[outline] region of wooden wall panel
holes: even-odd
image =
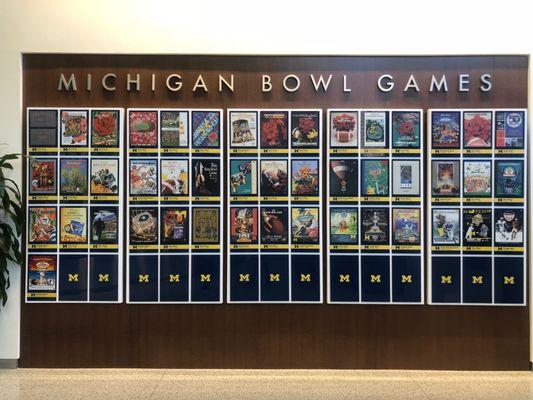
[[[488,307],[329,305],[249,305],[245,304],[199,305],[148,305],[22,304],[21,367],[137,367],[180,368],[367,368],[525,370],[529,368],[529,307]],[[391,108],[527,107],[528,58],[523,56],[426,57],[157,56],[66,55],[24,55],[23,66],[23,107],[32,106],[179,107],[264,108],[287,107],[310,108],[346,107]],[[77,73],[78,92],[72,93],[57,92],[59,72]],[[314,93],[308,73],[335,75],[327,93]],[[447,74],[449,89],[448,93],[428,93],[431,74]],[[302,86],[297,93],[286,93],[281,86],[281,78],[290,72],[301,76]],[[227,76],[235,73],[235,93],[218,93],[217,73]],[[384,73],[394,75],[396,84],[393,91],[385,94],[377,90],[376,79]],[[165,90],[165,78],[171,72],[183,76],[184,86],[178,93]],[[105,92],[98,83],[107,72],[117,73],[117,92]],[[141,92],[126,92],[126,73],[141,74]],[[478,90],[479,75],[487,72],[492,74],[493,90],[484,94]],[[202,73],[210,89],[207,94],[194,94],[191,90],[198,73]],[[459,73],[471,74],[471,90],[467,94],[456,91]],[[402,89],[412,72],[421,88],[420,93],[403,94]],[[272,76],[273,92],[261,93],[260,76],[264,73]],[[347,74],[353,92],[342,93],[342,74]],[[87,72],[93,75],[93,90],[85,91],[84,80]],[[152,72],[158,75],[155,93],[150,90]]]

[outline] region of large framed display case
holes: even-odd
[[[528,56],[446,56],[422,57],[126,55],[28,54],[23,56],[23,91],[25,158],[24,195],[30,223],[23,239],[27,261],[24,271],[20,366],[27,367],[286,368],[529,369],[528,243],[526,234],[528,201]],[[442,124],[451,114],[458,116],[458,147],[447,150],[452,124]],[[459,196],[446,196],[445,190],[457,185]],[[458,231],[446,224],[448,216],[463,228]],[[491,145],[486,147],[486,129],[490,126]],[[449,234],[461,244],[444,243]],[[95,141],[87,134],[98,125]]]
[[[106,302],[122,302],[122,233],[119,228],[122,224],[123,185],[122,180],[123,156],[121,143],[123,130],[122,122],[123,112],[122,108],[88,107],[81,106],[76,108],[62,107],[52,108],[48,107],[26,108],[27,149],[26,212],[27,217],[25,297],[27,303],[60,302],[89,303]]]
[[[222,223],[222,183],[224,170],[221,158],[223,143],[223,117],[221,109],[177,109],[131,108],[127,110],[128,176],[128,242],[127,303],[221,303],[223,278],[221,248],[224,231]]]
[[[527,266],[526,261],[527,229],[527,138],[527,109],[478,109],[432,109],[428,111],[428,130],[430,134],[430,150],[428,154],[429,187],[428,194],[429,218],[427,224],[431,234],[431,244],[428,259],[431,278],[428,287],[430,304],[497,305],[526,305]]]
[[[371,303],[380,304],[424,304],[424,271],[423,186],[422,150],[424,146],[423,111],[418,109],[389,110],[385,109],[328,109],[328,149],[327,153],[328,175],[327,199],[329,222],[327,227],[328,283],[328,302],[343,304]]]
[[[321,153],[322,147],[322,111],[318,109],[279,109],[228,109],[227,125],[228,139],[228,196],[227,209],[229,225],[229,238],[227,242],[228,302],[313,303],[322,302],[322,259],[321,255],[322,181]]]

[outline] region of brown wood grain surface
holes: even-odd
[[[366,368],[524,370],[529,369],[529,307],[349,305],[252,304],[188,305],[22,304],[21,367],[143,367],[166,368]],[[23,57],[23,107],[63,107],[84,106],[96,107],[287,108],[375,108],[458,108],[527,107],[528,60],[526,56],[381,57],[263,56],[156,56],[31,54]],[[78,91],[73,93],[58,92],[57,87],[60,72],[77,74]],[[428,93],[431,74],[447,74],[449,92],[445,93]],[[328,91],[315,93],[309,75],[334,74]],[[301,89],[294,93],[286,93],[280,84],[286,74],[297,74],[301,80]],[[382,73],[394,75],[395,87],[390,93],[381,93],[375,83]],[[165,89],[166,76],[172,72],[183,76],[183,89],[177,93]],[[232,72],[235,76],[235,93],[218,92],[218,73],[227,78]],[[105,73],[117,73],[116,92],[105,92],[99,83]],[[126,91],[126,73],[141,74],[141,92]],[[493,89],[487,93],[479,91],[479,76],[484,73],[492,74]],[[470,73],[470,92],[460,93],[456,90],[460,73]],[[192,93],[192,87],[200,72],[210,89],[207,93]],[[420,93],[406,93],[402,91],[412,73],[420,86]],[[271,75],[273,88],[270,93],[261,93],[261,74]],[[351,93],[342,93],[342,74],[347,74]],[[92,73],[92,91],[84,89],[86,73]],[[156,90],[151,92],[151,73],[157,74]],[[324,299],[326,291],[326,260],[324,255]]]

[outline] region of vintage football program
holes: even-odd
[[[230,196],[258,196],[257,170],[258,160],[254,159],[230,159]]]
[[[170,196],[187,197],[189,194],[189,184],[188,179],[189,175],[188,170],[188,159],[161,159],[161,173],[160,192],[161,196]]]
[[[507,246],[520,247],[524,245],[524,213],[522,209],[518,208],[494,208],[494,218],[495,246]]]
[[[257,148],[257,112],[253,111],[230,111],[230,119],[229,123],[230,131],[229,135],[230,139],[230,147],[235,148],[241,147],[242,148]]]
[[[401,160],[396,159],[392,161],[392,196],[420,196],[420,160]]]
[[[266,245],[284,245],[288,244],[288,207],[271,207],[265,206],[261,208],[261,244]]]
[[[361,129],[362,133],[362,144],[364,148],[385,148],[387,144],[388,129],[387,124],[387,113],[383,111],[364,111],[362,114],[362,125]]]
[[[56,301],[57,277],[57,255],[37,255],[33,254],[28,256],[28,271],[27,294],[27,299],[41,299],[47,301]]]
[[[192,148],[220,148],[221,120],[220,111],[192,111]]]
[[[420,122],[420,112],[392,111],[392,148],[420,148]]]
[[[41,195],[57,194],[57,160],[54,158],[34,158],[29,161],[29,195]]]
[[[60,243],[65,244],[72,244],[76,243],[81,244],[87,243],[87,207],[61,206],[60,209]]]
[[[495,195],[499,198],[524,198],[524,162],[521,160],[514,161],[508,160],[495,160]]]
[[[91,244],[118,244],[118,211],[118,207],[107,207],[91,206],[90,211],[90,240]]]
[[[288,134],[289,124],[287,111],[260,111],[260,144],[262,149],[288,149]]]
[[[291,212],[291,241],[293,245],[306,244],[319,244],[320,240],[319,229],[319,207],[292,207]]]
[[[86,196],[88,193],[88,158],[60,158],[60,195],[65,196]]]
[[[119,195],[119,159],[113,158],[91,158],[91,178],[90,187],[91,195]]]
[[[358,196],[358,163],[357,159],[330,159],[329,183],[330,197],[353,198]]]
[[[463,148],[492,148],[492,112],[475,112],[465,111],[463,114]]]
[[[188,129],[189,125],[188,118],[188,111],[160,111],[160,124],[161,128],[160,139],[160,144],[161,148],[184,148],[188,147]]]
[[[82,147],[88,147],[88,111],[80,110],[61,110],[61,146]]]
[[[330,244],[335,245],[344,245],[342,244],[354,245],[358,244],[358,210],[354,207],[332,207],[330,210]]]
[[[302,148],[319,148],[320,134],[320,115],[318,111],[291,111],[291,146],[293,149]]]
[[[129,212],[130,221],[129,222],[129,236],[130,244],[137,245],[155,245],[158,241],[158,209],[155,207],[130,207]]]
[[[460,193],[460,161],[456,160],[446,160],[444,161],[432,161],[431,165],[432,167],[432,175],[431,188],[433,197],[459,197]]]
[[[33,244],[53,244],[57,243],[57,207],[36,207],[29,207],[28,224],[28,243]]]
[[[496,111],[495,116],[496,131],[495,136],[495,142],[496,148],[501,149],[509,148],[514,149],[524,149],[525,127],[525,117],[523,111],[515,111],[511,112],[501,111]]]
[[[361,215],[361,245],[390,245],[389,226],[389,208],[369,208],[363,207],[360,209]]]
[[[474,209],[464,208],[463,211],[463,246],[481,246],[490,247],[492,243],[492,210],[489,208],[472,208]]]
[[[304,159],[306,160],[293,159],[291,162],[291,196],[319,196],[319,163],[318,159]]]
[[[288,164],[287,160],[269,160],[261,159],[260,164],[261,173],[260,180],[260,195],[263,197],[271,197],[288,196]]]
[[[193,174],[192,179],[192,196],[212,197],[216,197],[220,196],[220,160],[215,158],[207,159],[198,159],[196,158],[192,160],[192,170]]]
[[[219,229],[220,223],[219,208],[203,207],[197,207],[192,209],[193,216],[192,217],[192,244],[219,244],[220,240]]]
[[[421,241],[420,210],[417,208],[392,208],[392,215],[393,245],[420,245]]]
[[[449,112],[434,111],[431,115],[432,143],[432,148],[437,148],[460,149],[461,124],[461,113],[453,111]]]
[[[258,207],[230,207],[230,242],[232,245],[249,244],[258,244]]]
[[[161,245],[185,245],[189,244],[189,209],[184,207],[174,208],[176,207],[163,207],[160,209],[161,215],[161,242],[160,240]]]
[[[432,244],[436,246],[459,246],[461,243],[461,230],[460,209],[444,209],[439,208],[432,210]]]
[[[361,186],[362,196],[377,197],[389,196],[389,160],[387,159],[371,160],[365,159],[361,161]]]
[[[118,110],[91,110],[91,147],[98,148],[98,147],[109,148],[118,148],[120,141],[119,124],[120,114]]]
[[[492,193],[492,184],[491,161],[478,160],[474,161],[465,161],[463,163],[463,195],[466,197],[490,197]]]
[[[130,159],[130,196],[154,196],[158,194],[158,167],[156,159]]]
[[[157,148],[158,144],[158,120],[157,111],[129,111],[129,148]]]
[[[358,148],[358,111],[330,111],[330,148]]]

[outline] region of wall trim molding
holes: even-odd
[[[19,360],[17,359],[0,359],[0,369],[17,369]]]

